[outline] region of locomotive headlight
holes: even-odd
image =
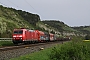
[[[15,37],[17,36],[12,36]]]
[[[18,36],[21,37],[23,36]]]

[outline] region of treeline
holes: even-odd
[[[40,16],[36,14],[33,14],[25,11],[13,9],[14,8],[8,8],[19,14],[22,18],[30,23],[30,24],[35,25],[36,25],[37,22],[40,21]]]
[[[90,40],[90,35],[86,35],[85,38],[85,40]]]
[[[24,20],[28,21],[29,23],[36,26],[36,24],[39,20],[40,22],[40,18],[39,15],[35,14],[31,14],[31,13],[20,10],[17,10],[17,12],[18,12],[20,16],[24,18]]]
[[[79,26],[77,27],[71,27],[74,29],[79,31],[83,33],[85,33],[89,35],[90,35],[90,26]]]
[[[45,23],[43,24],[48,24],[50,26],[55,28],[61,32],[65,30],[62,28],[66,25],[62,22],[54,20],[47,20],[49,21],[46,20],[41,22]]]

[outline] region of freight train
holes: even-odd
[[[13,32],[12,36],[12,40],[14,44],[23,43],[29,43],[42,42],[46,42],[60,40],[64,40],[62,39],[61,39],[54,34],[49,33],[37,30],[31,30],[23,28],[19,28],[21,29],[14,29]]]

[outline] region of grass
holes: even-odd
[[[0,46],[10,46],[15,45],[11,42],[13,41],[0,41]]]

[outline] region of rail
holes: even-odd
[[[0,38],[0,41],[12,41],[12,38]]]

